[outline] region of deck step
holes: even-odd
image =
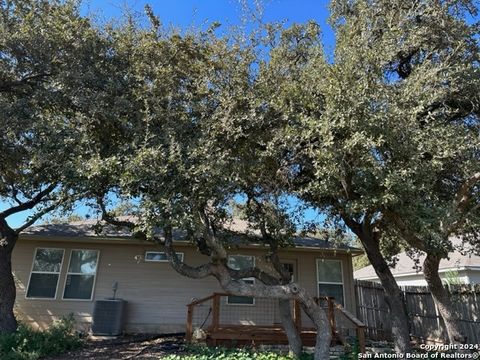
[[[207,330],[207,344],[214,346],[216,345],[231,346],[247,345],[254,344],[258,345],[263,344],[269,344],[273,345],[288,344],[288,340],[283,328],[279,327],[242,326],[223,326],[213,330]],[[316,338],[316,331],[312,329],[305,329],[301,331],[301,336],[304,346],[314,346]],[[334,338],[332,341],[332,345],[337,345],[340,343],[339,339]]]

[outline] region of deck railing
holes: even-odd
[[[366,325],[352,314],[352,313],[345,309],[341,304],[337,303],[333,297],[320,297],[316,299],[317,303],[323,300],[327,302],[327,315],[329,320],[332,333],[332,337],[336,337],[344,344],[346,344],[346,339],[338,332],[337,327],[337,319],[338,315],[340,315],[354,326],[359,347],[360,352],[365,353],[365,335]]]
[[[192,301],[187,307],[186,341],[191,341],[193,336],[194,328],[203,328],[209,336],[227,327],[231,330],[236,328],[243,335],[238,337],[244,339],[250,338],[241,328],[249,328],[252,339],[258,340],[261,338],[268,342],[269,337],[265,335],[253,335],[255,328],[265,330],[271,329],[272,334],[276,331],[282,331],[278,313],[278,303],[277,299],[255,298],[255,303],[250,305],[233,305],[221,299],[232,295],[218,292],[204,298]],[[337,320],[341,317],[354,327],[361,352],[365,352],[365,325],[341,305],[337,303],[330,297],[321,297],[315,299],[326,311],[333,338],[346,345],[346,338],[338,331]],[[312,335],[314,331],[313,324],[302,321],[302,310],[299,301],[292,300],[292,314],[293,320],[301,334],[313,339]]]

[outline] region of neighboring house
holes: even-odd
[[[475,255],[471,252],[463,256],[460,252],[456,251],[449,254],[449,259],[442,259],[440,263],[439,272],[440,276],[445,283],[449,282],[465,284],[480,284],[480,256]],[[420,256],[418,264],[404,252],[398,254],[398,259],[394,268],[390,269],[399,286],[427,286],[421,267],[424,259],[424,255]],[[354,272],[354,279],[378,282],[380,281],[371,265]],[[457,245],[461,244],[459,240],[453,240]]]
[[[185,331],[187,304],[221,290],[217,282],[213,277],[197,280],[181,276],[172,269],[165,256],[154,244],[136,239],[127,230],[105,226],[99,236],[94,230],[95,220],[68,224],[52,224],[33,227],[21,235],[13,254],[13,265],[17,286],[16,312],[20,319],[35,327],[44,328],[57,318],[73,312],[80,327],[88,332],[90,326],[94,301],[112,297],[112,285],[118,281],[117,297],[127,301],[125,328],[126,332],[143,332],[165,333]],[[296,247],[280,251],[280,258],[293,274],[294,279],[314,295],[331,295],[348,310],[355,314],[355,304],[352,257],[361,253],[359,249],[346,246],[334,246],[327,241],[309,237],[297,237],[295,241]],[[262,266],[267,263],[261,258],[268,252],[262,245],[237,245],[231,252],[230,265],[239,268],[253,265]],[[177,251],[187,264],[196,265],[204,263],[207,259],[196,251],[193,245],[183,240],[182,233],[178,231],[174,234]],[[251,298],[230,296],[224,300],[232,310],[237,309],[237,315],[248,308],[249,314],[256,308],[265,318],[271,310],[260,307],[262,302]],[[239,221],[235,226],[238,232],[245,232],[246,224]],[[246,315],[249,323],[255,322]]]

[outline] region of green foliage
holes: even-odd
[[[116,111],[123,111],[121,106],[108,107],[105,102],[116,103],[117,79],[113,74],[121,74],[120,66],[113,68],[117,60],[112,51],[113,39],[88,19],[80,14],[80,2],[75,0],[10,0],[0,2],[0,188],[0,200],[2,207],[0,214],[0,248],[4,261],[9,261],[19,233],[53,210],[70,211],[75,201],[81,197],[81,191],[71,191],[81,175],[81,165],[89,157],[88,146],[78,134],[79,128],[87,132],[93,128],[100,128],[98,118],[106,115],[98,109],[107,109],[108,113],[118,118]],[[2,281],[0,292],[1,313],[0,318],[0,329],[14,332],[12,289],[6,289],[12,282]],[[8,217],[23,212],[29,216],[18,228],[12,229],[7,222]],[[8,267],[1,267],[3,280],[12,276]],[[113,139],[115,131],[111,130],[109,136]]]
[[[74,333],[74,322],[73,315],[72,314],[53,323],[51,327],[44,331],[37,331],[33,330],[26,325],[20,324],[16,332],[11,334],[0,335],[0,358],[3,360],[35,360],[48,355],[54,355],[59,354],[82,347],[82,340]]]
[[[169,355],[161,359],[168,360],[214,360],[218,359],[227,360],[293,360],[294,358],[288,355],[275,352],[264,352],[246,348],[239,349],[233,348],[233,349],[218,347],[212,348],[208,347],[194,346],[186,349],[185,353],[181,354]],[[300,360],[309,360],[314,359],[312,355],[303,353]]]
[[[333,57],[324,51],[319,26],[313,22],[284,29],[274,24],[266,26],[267,37],[239,41],[233,36],[217,37],[213,31],[183,34],[162,32],[160,23],[149,14],[153,27],[147,30],[132,23],[114,33],[115,51],[124,66],[120,84],[122,97],[100,103],[92,117],[96,124],[85,129],[83,140],[92,157],[81,162],[92,198],[108,198],[113,192],[121,198],[139,199],[139,230],[149,235],[158,227],[181,228],[203,253],[212,254],[207,247],[213,244],[204,228],[220,229],[229,216],[227,206],[240,194],[248,199],[242,213],[267,235],[292,234],[291,220],[278,199],[293,194],[322,212],[330,228],[349,229],[389,256],[408,246],[445,258],[453,247],[449,239],[452,234],[465,235],[480,227],[478,179],[480,114],[479,27],[469,20],[469,11],[475,16],[475,2],[468,0],[406,2],[387,0],[333,0],[331,22],[337,38]]]
[[[259,351],[255,349],[245,348],[228,348],[218,347],[190,346],[182,353],[169,355],[161,359],[172,360],[213,360],[217,359],[230,360],[294,360],[295,358],[289,355],[280,352],[264,351]],[[345,360],[358,359],[358,355],[360,352],[358,342],[355,342],[349,352],[339,358]],[[298,360],[313,360],[313,354],[303,353]]]
[[[67,184],[77,184],[79,164],[88,154],[87,147],[80,143],[81,138],[75,133],[81,128],[88,132],[96,121],[90,112],[99,113],[97,106],[106,107],[104,101],[116,101],[111,95],[116,79],[109,74],[121,73],[112,71],[114,56],[108,54],[111,50],[111,39],[87,18],[80,15],[79,1],[67,1],[14,0],[0,2],[0,101],[2,130],[0,134],[0,201],[9,203],[12,211],[33,210],[36,217],[63,205],[67,210],[75,199]],[[51,189],[41,196],[35,196],[45,189]],[[33,202],[22,208],[27,201]]]
[[[86,220],[83,216],[73,213],[65,216],[59,215],[61,216],[51,216],[47,217],[44,221],[45,224],[63,224],[81,221]]]
[[[449,287],[457,285],[461,285],[464,284],[464,283],[460,277],[458,271],[456,270],[448,270],[445,274],[445,276],[443,280],[444,284],[448,286]]]
[[[446,2],[422,1],[410,6],[400,1],[336,0],[331,2],[332,22],[337,40],[333,58],[329,58],[323,51],[319,34],[308,30],[308,26],[292,28],[282,32],[281,41],[272,49],[270,60],[259,75],[258,84],[269,112],[266,117],[257,116],[257,129],[251,132],[253,139],[262,127],[273,126],[266,153],[284,165],[275,171],[275,181],[328,214],[328,218],[340,219],[358,234],[363,223],[374,229],[387,256],[397,253],[402,246],[411,246],[444,257],[454,248],[448,238],[454,234],[469,235],[480,227],[478,182],[479,156],[479,129],[480,87],[478,26],[469,22],[468,17],[477,13],[476,2],[456,0]]]
[[[354,360],[359,358],[359,354],[361,353],[359,344],[358,339],[355,338],[355,339],[350,349],[350,350],[340,357],[341,360]]]
[[[353,267],[355,271],[370,265],[367,255],[363,254],[358,256],[357,256],[352,259],[353,265]]]
[[[118,203],[111,211],[112,214],[118,217],[125,216],[131,216],[136,215],[134,214],[138,212],[138,207],[132,202],[131,201],[123,200]]]

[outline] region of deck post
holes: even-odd
[[[296,299],[294,299],[294,315],[293,313],[294,318],[294,322],[296,326],[298,331],[301,331],[302,327],[301,310],[300,304],[298,300]]]
[[[365,353],[366,349],[365,340],[365,327],[357,327],[356,331],[359,345],[359,349],[361,353]]]
[[[186,336],[186,340],[187,342],[191,342],[193,334],[193,305],[188,305],[187,318]]]
[[[337,332],[336,329],[336,324],[334,310],[334,299],[330,297],[327,298],[328,306],[328,316],[331,328],[331,331],[332,337],[335,337]]]
[[[212,328],[214,331],[218,329],[219,325],[220,311],[220,295],[217,293],[215,293],[213,298],[212,307]]]

